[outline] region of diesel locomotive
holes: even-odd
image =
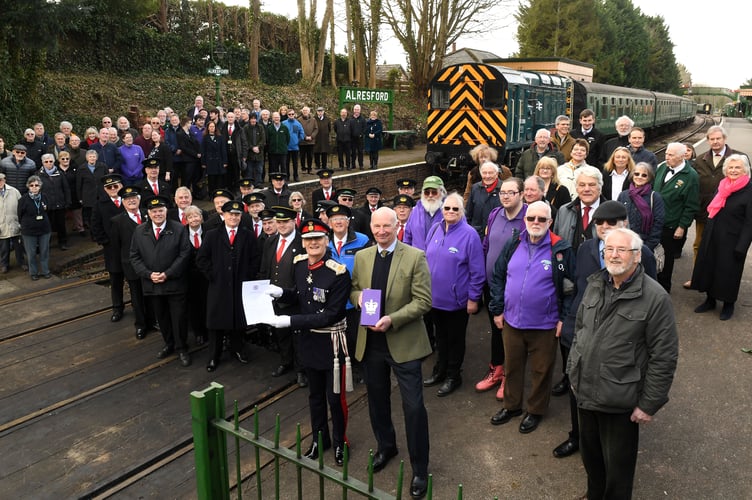
[[[696,104],[687,98],[663,93],[574,80],[558,75],[527,71],[480,63],[465,63],[445,67],[434,76],[428,90],[427,137],[426,162],[438,173],[460,173],[473,166],[469,151],[478,144],[487,144],[499,150],[499,161],[513,168],[520,153],[532,144],[536,131],[541,128],[553,128],[556,116],[564,114],[570,117],[575,128],[581,109],[591,108],[596,116],[596,126],[605,134],[614,134],[614,122],[619,116],[627,115],[635,121],[635,125],[648,130],[664,129],[683,125],[693,120],[696,113]]]

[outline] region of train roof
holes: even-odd
[[[575,87],[580,86],[584,88],[587,92],[619,94],[619,95],[643,98],[653,98],[653,92],[648,90],[617,86],[599,83],[591,82],[575,81]]]

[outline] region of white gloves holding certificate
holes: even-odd
[[[265,294],[270,296],[274,298],[278,298],[282,296],[283,294],[283,289],[278,286],[271,284],[270,283],[264,291]]]
[[[285,328],[290,327],[291,321],[289,315],[284,315],[280,316],[274,316],[267,321],[264,322],[275,328]]]

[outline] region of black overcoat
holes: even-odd
[[[191,248],[187,233],[181,223],[167,219],[159,240],[156,240],[152,223],[146,223],[138,226],[134,232],[131,243],[130,258],[131,264],[142,281],[144,295],[165,295],[185,293],[187,286],[187,267],[189,263]],[[167,280],[162,283],[153,283],[150,277],[152,272],[164,272],[167,276]]]

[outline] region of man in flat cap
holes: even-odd
[[[170,203],[168,198],[160,195],[145,201],[150,221],[141,225],[135,230],[132,240],[130,254],[130,261],[137,275],[141,278],[144,295],[151,304],[160,327],[165,344],[157,355],[157,359],[163,359],[177,351],[182,365],[189,366],[191,361],[187,343],[187,316],[185,308],[185,297],[187,286],[187,270],[191,253],[188,231],[177,221],[167,219],[167,207]]]
[[[220,362],[224,337],[228,337],[233,356],[242,364],[249,362],[243,348],[242,339],[247,324],[242,301],[242,282],[254,279],[258,272],[260,259],[255,236],[251,230],[240,225],[241,217],[245,212],[243,202],[231,200],[226,202],[222,207],[224,225],[206,232],[196,259],[196,265],[204,274],[208,280],[207,311],[206,315],[210,338],[210,359],[207,365],[207,371],[211,372],[216,370]]]

